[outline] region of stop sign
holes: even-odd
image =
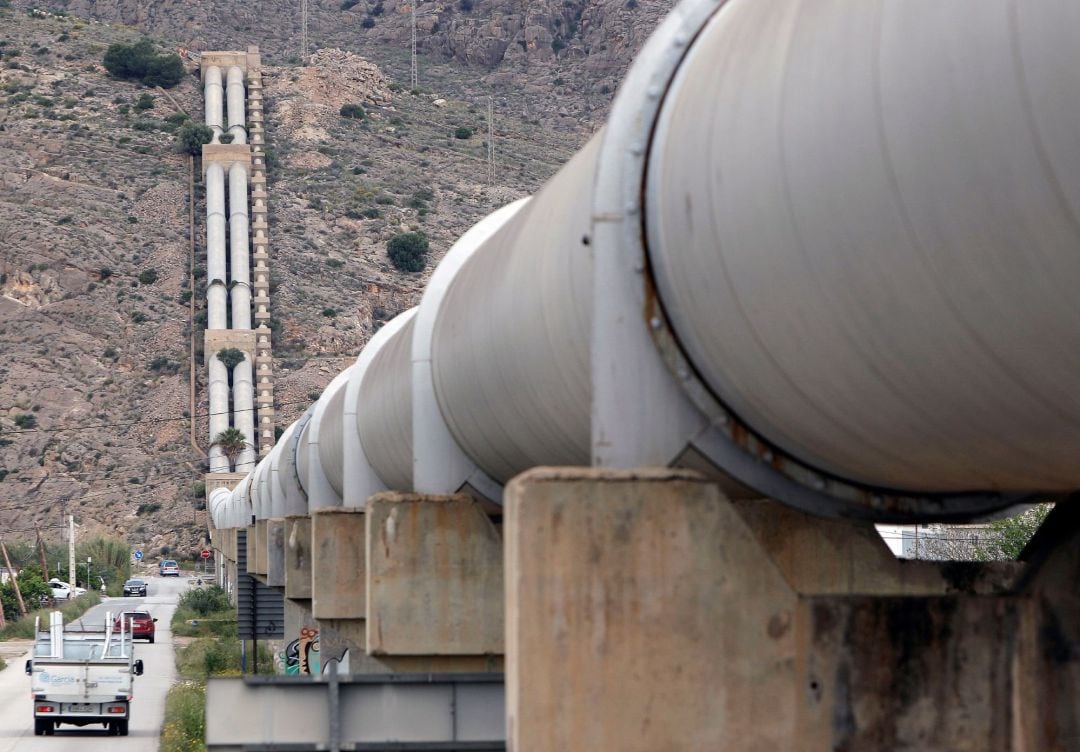
[[[202,559],[206,559],[210,558],[212,552],[208,549],[203,549],[200,554],[200,555]]]

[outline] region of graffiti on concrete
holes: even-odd
[[[285,671],[287,675],[320,674],[319,630],[304,626],[300,631],[300,636],[289,643],[285,648],[283,655]]]

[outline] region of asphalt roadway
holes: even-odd
[[[107,612],[117,613],[126,609],[148,609],[157,620],[155,642],[151,644],[141,640],[136,642],[135,655],[144,661],[144,675],[135,678],[128,737],[107,736],[104,727],[98,725],[81,727],[61,725],[53,736],[34,736],[29,681],[23,670],[26,659],[30,657],[29,644],[24,655],[7,659],[8,667],[0,672],[0,752],[27,752],[76,750],[83,752],[109,751],[154,752],[158,749],[166,693],[175,680],[173,640],[169,624],[180,593],[189,586],[188,578],[162,578],[154,576],[145,578],[149,584],[147,598],[108,598],[80,618],[87,626],[104,624]]]

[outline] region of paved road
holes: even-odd
[[[169,623],[179,595],[189,585],[186,578],[160,578],[155,576],[147,578],[150,584],[147,598],[112,598],[89,610],[82,620],[88,625],[104,623],[106,611],[116,612],[131,608],[148,608],[157,620],[155,645],[140,641],[136,643],[136,656],[145,662],[145,674],[135,679],[129,737],[109,737],[102,726],[60,726],[54,736],[34,737],[28,677],[22,671],[28,653],[23,657],[8,661],[8,668],[0,672],[0,752],[64,752],[71,750],[90,752],[105,751],[156,752],[162,724],[165,694],[174,681],[175,673],[172,639]]]

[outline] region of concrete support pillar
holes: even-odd
[[[393,666],[392,657],[487,657],[490,668],[496,668],[504,651],[503,569],[502,540],[498,530],[477,501],[465,495],[447,496],[382,493],[370,497],[366,507],[366,545],[367,652]],[[480,668],[481,662],[465,661],[459,665]]]
[[[732,503],[713,485],[688,472],[664,470],[615,472],[592,469],[537,469],[515,478],[506,488],[508,747],[519,752],[576,749],[629,752],[659,749],[807,752],[970,749],[991,752],[1067,751],[1080,734],[1080,599],[1074,586],[1080,576],[1080,512],[1046,523],[1066,532],[1036,566],[994,565],[895,561],[869,527],[815,519],[767,501]]]
[[[267,561],[266,584],[272,587],[285,588],[285,530],[286,526],[284,518],[272,518],[267,520],[267,539],[266,543]]]
[[[760,557],[752,536],[714,486],[686,473],[663,471],[633,475],[587,470],[529,471],[506,487],[507,641],[507,701],[509,748],[523,752],[575,750],[769,750],[804,748],[790,745],[796,714],[792,668],[798,655],[793,620],[798,598],[775,567]]]
[[[311,518],[305,515],[285,517],[285,562],[284,573],[286,598],[296,600],[307,600],[312,598],[312,527]]]
[[[246,533],[245,537],[246,557],[247,566],[246,571],[250,573],[257,573],[258,539],[255,523],[248,525],[245,529]]]
[[[255,431],[254,390],[252,362],[246,354],[244,359],[233,368],[233,426],[244,435],[246,444],[236,461],[236,472],[249,472],[255,468],[256,459],[255,444]]]
[[[311,515],[312,557],[312,611],[315,619],[363,619],[365,615],[366,570],[365,565],[365,522],[363,510],[330,507],[313,511]]]
[[[267,545],[266,547],[267,535],[267,519],[256,519],[253,526],[249,530],[248,540],[255,539],[254,557],[248,559],[248,570],[253,573],[263,575],[267,574],[268,566]]]

